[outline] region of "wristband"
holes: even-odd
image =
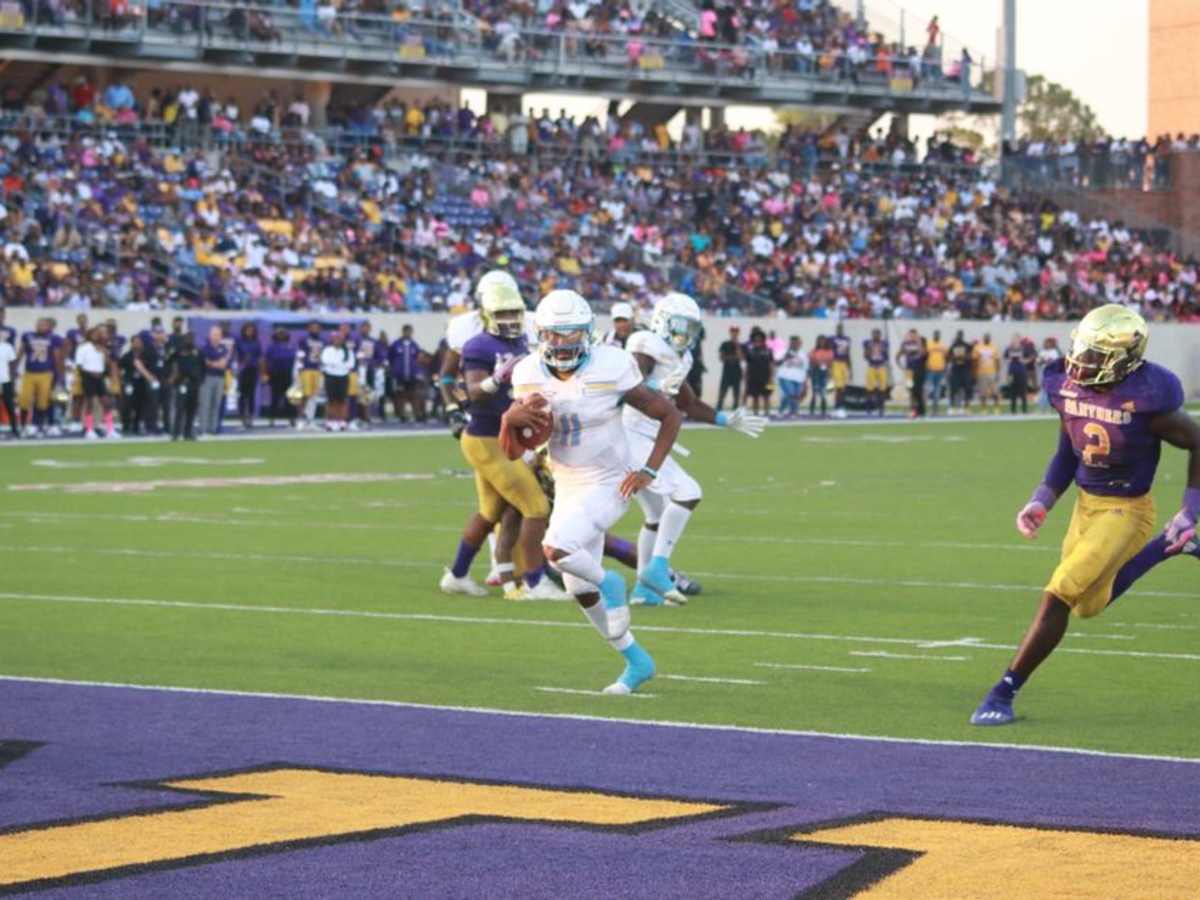
[[[645,464],[640,470],[640,473],[645,474],[653,480],[656,480],[659,474],[657,470]]]
[[[1047,484],[1041,482],[1035,490],[1030,499],[1029,503],[1040,503],[1048,512],[1054,505],[1058,496]]]
[[[490,394],[494,394],[498,392],[499,386],[492,376],[487,376],[479,385],[480,389]]]
[[[722,412],[715,412],[714,424],[721,427],[726,427],[728,422],[728,417],[726,413]]]

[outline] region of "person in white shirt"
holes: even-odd
[[[0,338],[0,399],[3,403],[13,438],[20,438],[14,395],[14,384],[16,373],[16,352],[13,344]]]
[[[808,378],[808,355],[802,348],[802,339],[797,335],[792,335],[790,339],[784,356],[777,370],[777,377],[783,396],[779,411],[780,417],[799,416],[805,388]]]
[[[683,416],[669,399],[644,384],[635,359],[622,348],[593,344],[594,316],[586,300],[572,290],[554,290],[541,300],[535,314],[539,350],[519,361],[512,373],[514,402],[502,421],[502,428],[520,429],[545,426],[548,413],[554,425],[549,445],[550,468],[556,485],[556,500],[544,540],[547,561],[563,574],[564,583],[598,631],[627,661],[622,675],[603,692],[628,695],[655,675],[653,658],[633,639],[624,579],[615,571],[605,571],[602,564],[605,532],[623,516],[630,498],[653,484],[675,441]],[[635,408],[659,424],[650,454],[640,468],[632,463],[621,417],[622,406]]]
[[[107,332],[105,326],[97,326],[88,332],[84,341],[75,351],[75,365],[82,379],[84,396],[83,419],[86,439],[93,440],[98,437],[94,429],[94,407],[99,406],[102,412],[107,438],[116,437],[113,420],[112,399],[108,394],[107,383],[113,368],[107,350]]]
[[[356,359],[354,351],[345,343],[345,337],[340,329],[332,332],[330,342],[321,352],[320,361],[326,396],[325,419],[327,431],[343,431],[347,428],[348,410],[349,375],[356,367]]]

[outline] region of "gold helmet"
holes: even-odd
[[[288,390],[285,395],[288,402],[294,406],[299,406],[303,403],[305,398],[302,387],[298,383],[294,383]]]
[[[1080,386],[1103,386],[1118,383],[1141,366],[1148,341],[1148,329],[1145,320],[1136,312],[1118,304],[1109,304],[1094,309],[1085,316],[1071,335],[1071,348],[1066,360],[1066,371],[1069,378]]]
[[[509,340],[518,338],[524,333],[524,317],[526,310],[525,304],[518,289],[511,285],[503,282],[494,282],[484,287],[478,292],[480,307],[480,317],[485,330],[490,334]]]

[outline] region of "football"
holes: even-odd
[[[528,450],[535,450],[549,441],[553,431],[553,416],[544,397],[539,394],[532,394],[527,397],[516,400],[502,416],[499,440],[502,451],[511,459],[518,459]],[[541,416],[535,420],[531,420],[530,411],[540,412]]]

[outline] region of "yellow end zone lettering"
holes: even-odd
[[[724,812],[735,807],[652,798],[635,798],[602,793],[295,768],[280,768],[158,783],[158,787],[206,793],[213,801],[197,806],[141,812],[0,834],[0,889],[142,867],[154,867],[245,851],[261,852],[274,846],[290,849],[298,842],[331,842],[373,832],[391,832],[468,818],[496,819],[614,827],[633,827]]]
[[[1105,896],[1159,900],[1197,896],[1200,885],[1200,840],[1127,834],[898,817],[884,818],[792,834],[789,839],[796,842],[904,852],[908,858],[884,871],[852,894],[856,897],[886,900],[893,898],[972,898],[976,900],[1008,900],[1015,897]]]

